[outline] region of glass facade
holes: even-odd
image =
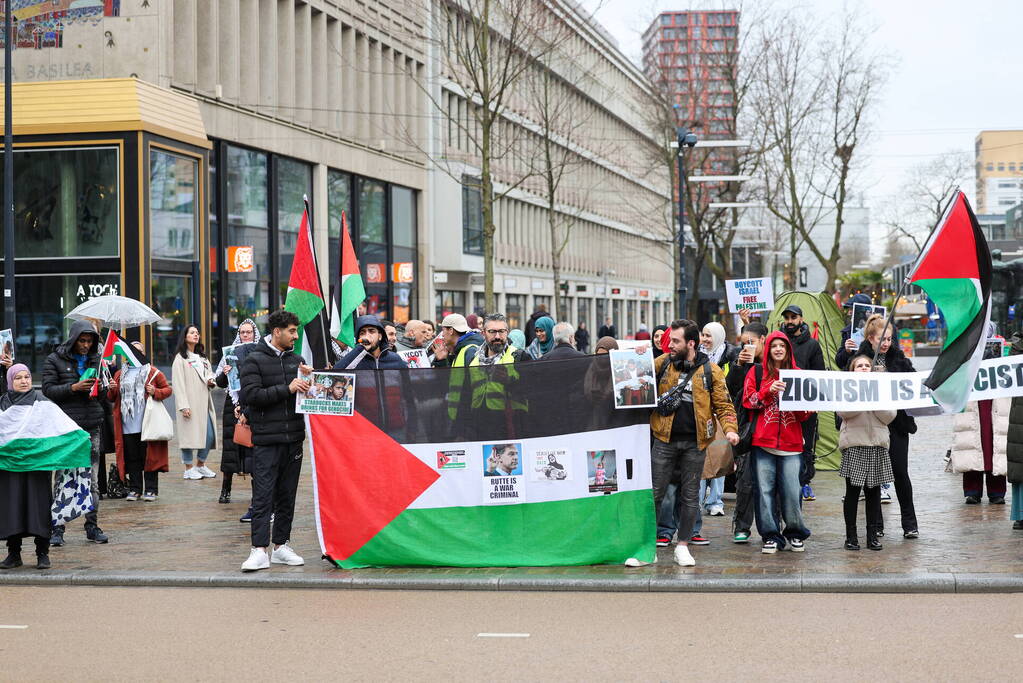
[[[455,313],[462,313],[465,309],[465,292],[461,291],[441,290],[437,290],[435,296],[435,319],[439,324],[448,314]]]
[[[225,195],[220,203],[224,208],[223,270],[226,281],[226,327],[231,330],[247,317],[263,324],[270,309],[271,258],[268,195],[268,156],[252,150],[229,146],[226,151],[225,188]],[[231,336],[224,344],[233,340],[233,336],[225,331],[224,339]]]
[[[525,296],[518,294],[509,294],[505,295],[506,301],[505,314],[507,318],[509,329],[524,329],[523,313],[525,305]]]
[[[576,327],[578,327],[579,323],[585,323],[588,329],[591,327],[591,322],[589,318],[589,313],[591,300],[587,298],[580,298],[576,300],[577,312]]]
[[[328,202],[328,245],[329,251],[328,262],[329,274],[328,278],[329,286],[333,287],[335,279],[340,273],[340,238],[342,227],[342,217],[346,220],[351,231],[352,201],[351,175],[330,168],[328,174],[327,198]]]
[[[153,148],[150,153],[150,178],[149,195],[151,255],[155,258],[190,261],[197,259],[196,241],[198,222],[198,214],[196,204],[196,180],[198,161]]]
[[[16,259],[42,259],[82,257],[115,257],[119,255],[119,189],[120,185],[118,149],[110,147],[17,150],[14,156],[15,174],[14,198]]]
[[[392,290],[391,318],[394,322],[403,323],[410,320],[418,272],[416,260],[417,251],[416,246],[417,237],[416,224],[416,195],[413,190],[403,187],[391,185],[390,189],[391,195],[391,224],[392,256],[389,271]]]
[[[304,208],[304,197],[312,198],[312,168],[309,164],[283,157],[277,157],[276,189],[279,268],[277,278],[278,289],[281,305],[285,300],[299,229]]]
[[[153,326],[153,339],[148,350],[151,361],[173,381],[170,372],[174,352],[182,329],[185,325],[196,324],[200,326],[200,332],[205,333],[200,323],[193,319],[191,300],[191,277],[176,275],[157,275],[152,278],[152,308],[162,319]]]
[[[483,255],[483,234],[482,195],[480,183],[480,179],[464,176],[462,187],[463,253],[474,255]]]
[[[359,259],[367,297],[367,312],[389,320],[390,312],[388,304],[388,255],[386,222],[386,189],[384,183],[367,179],[358,179]]]

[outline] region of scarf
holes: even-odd
[[[9,391],[0,398],[0,411],[4,411],[15,405],[25,405],[30,406],[40,399],[39,394],[34,388],[24,392],[19,392]]]
[[[509,341],[515,348],[525,350],[526,346],[525,334],[522,330],[514,329],[509,334]]]
[[[534,328],[545,331],[546,341],[541,343],[538,337],[533,340],[528,349],[530,356],[534,359],[538,359],[549,352],[554,348],[553,329],[555,321],[547,315],[536,320]]]
[[[712,339],[713,347],[709,349],[704,350],[712,362],[720,366],[722,357],[726,349],[725,340],[726,335],[724,328],[720,323],[714,322],[709,322],[704,327],[704,332],[709,333]]]
[[[503,353],[492,356],[488,355],[488,343],[483,343],[477,348],[476,357],[479,365],[486,366],[494,365],[501,357]]]
[[[147,396],[145,388],[150,372],[151,367],[148,363],[138,368],[121,368],[121,380],[119,384],[121,399],[121,411],[124,418],[130,420],[139,411],[144,410],[145,403]]]
[[[254,320],[250,318],[246,318],[238,325],[232,346],[236,346],[243,343],[240,338],[240,328],[246,324],[250,324],[254,332],[254,341],[249,343],[254,343],[260,337],[259,329]],[[215,370],[215,377],[219,377],[224,371],[226,364],[226,358],[223,354]],[[239,402],[238,391],[229,389],[228,392],[236,406]]]

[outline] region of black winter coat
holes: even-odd
[[[565,343],[561,343],[556,345],[553,349],[538,360],[563,360],[569,358],[583,357],[586,355],[573,348],[570,344]]]
[[[589,351],[590,339],[589,331],[586,329],[577,329],[574,334],[574,340],[576,344],[576,348],[580,351],[585,354]]]
[[[826,369],[823,353],[819,342],[811,336],[808,325],[803,323],[799,336],[787,335],[793,346],[793,352],[798,368],[804,370],[813,370],[822,371]]]
[[[887,372],[915,372],[915,368],[896,343],[892,343],[883,358],[883,363]],[[895,418],[889,425],[889,431],[905,435],[914,434],[917,430],[915,419],[903,410],[898,410]],[[872,345],[865,339],[855,353],[850,355],[849,360],[855,355],[865,355],[873,359],[875,354]]]
[[[45,397],[57,405],[80,427],[87,431],[102,426],[106,417],[104,391],[97,398],[90,398],[89,392],[73,392],[70,387],[80,380],[77,363],[73,350],[75,341],[84,333],[90,333],[94,339],[87,355],[86,368],[98,368],[99,356],[99,335],[88,321],[76,321],[71,327],[68,339],[46,358],[43,365],[41,389]]]
[[[1010,483],[1023,483],[1023,396],[1017,396],[1012,399],[1009,417],[1009,423],[1007,437],[1007,478]],[[1017,332],[1012,335],[1012,355],[1018,355],[1023,354],[1023,334]]]
[[[242,361],[240,371],[240,400],[251,428],[253,445],[273,445],[301,443],[305,437],[305,427],[304,416],[295,411],[296,400],[288,385],[297,377],[302,358],[289,350],[280,355],[261,339]]]

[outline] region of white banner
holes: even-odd
[[[930,372],[902,373],[864,373],[824,371],[781,370],[780,375],[787,386],[780,399],[780,407],[784,410],[822,411],[881,410],[928,408],[936,406],[928,388],[922,384]],[[981,364],[969,400],[973,401],[1018,396],[1023,395],[1023,355],[985,360]]]

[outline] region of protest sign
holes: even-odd
[[[227,389],[230,391],[240,391],[239,364],[239,360],[236,352],[237,346],[226,346],[222,348],[222,355],[225,364],[231,368],[227,375],[228,384]]]
[[[15,352],[13,334],[11,329],[0,330],[0,354],[7,360],[14,361],[15,357]]]
[[[618,491],[618,479],[616,450],[587,451],[587,459],[588,489],[590,493],[612,493]]]
[[[484,460],[483,483],[483,504],[505,504],[522,502],[524,481],[522,463],[522,445],[518,443],[504,443],[502,444],[485,444],[482,451]]]
[[[656,406],[656,383],[652,350],[648,342],[634,350],[610,350],[610,359],[614,390],[615,407],[621,409],[652,407]]]
[[[533,452],[531,475],[531,481],[567,481],[571,479],[570,458],[568,451],[564,449],[539,449]]]
[[[355,375],[348,373],[322,372],[315,372],[310,375],[304,375],[300,370],[298,377],[312,382],[308,391],[296,393],[296,412],[303,414],[349,416],[353,415],[355,394]]]
[[[765,312],[774,309],[773,285],[770,278],[751,278],[745,279],[725,280],[726,295],[730,312],[735,313],[741,309],[745,309],[755,312]]]
[[[852,309],[851,337],[857,345],[863,344],[864,336],[864,328],[868,319],[871,315],[878,314],[883,317],[886,316],[886,307],[878,305],[854,303]]]
[[[406,363],[409,368],[426,368],[431,367],[427,354],[427,349],[417,348],[402,351],[398,351],[398,354]]]
[[[832,411],[887,410],[928,408],[936,405],[929,389],[922,384],[929,377],[929,372],[901,373],[862,373],[822,371],[780,370],[780,376],[787,386],[780,398],[780,409],[786,410]],[[969,400],[974,401],[1018,396],[1023,395],[1023,355],[982,360]]]

